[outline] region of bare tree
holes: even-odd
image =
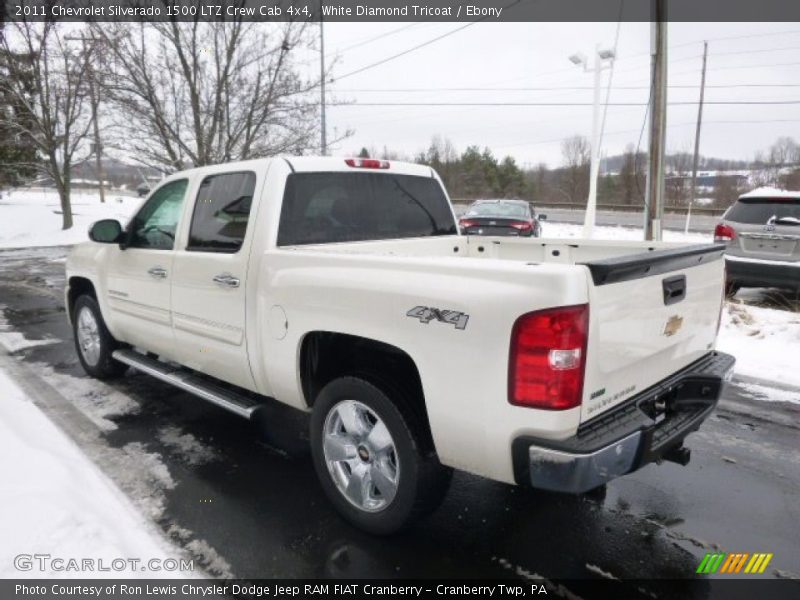
[[[691,190],[691,173],[693,156],[688,150],[684,149],[667,155],[666,160],[670,173],[666,178],[666,196],[670,203],[675,206],[683,206],[688,204]]]
[[[221,23],[171,22],[145,24],[105,23],[96,25],[94,36],[105,38],[109,50],[105,66],[104,89],[107,98],[118,110],[119,118],[115,124],[121,138],[118,147],[145,164],[172,170],[191,164],[196,166],[271,155],[286,152],[301,153],[313,145],[318,126],[318,100],[311,93],[320,82],[302,80],[294,67],[294,49],[308,43],[305,24],[291,23],[276,24],[233,22]]]
[[[16,110],[12,112],[0,112],[0,120],[4,127],[34,144],[44,160],[28,165],[52,178],[60,198],[63,230],[71,228],[73,223],[70,199],[73,158],[88,134],[91,122],[88,116],[86,97],[87,55],[66,42],[57,23],[52,22],[34,23],[22,21],[10,23],[0,42],[0,93],[14,101]]]
[[[561,178],[564,193],[569,197],[571,202],[584,202],[588,196],[589,178],[589,168],[591,153],[591,148],[586,136],[575,135],[562,141],[562,156],[564,160],[564,167]]]

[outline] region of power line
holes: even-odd
[[[351,76],[379,66],[427,46],[461,31],[478,23],[480,21],[474,21],[431,39],[425,42],[412,47],[406,50],[355,70],[349,72],[334,78],[335,82]]]
[[[392,30],[386,33],[380,34],[342,48],[335,51],[337,53],[343,53],[348,51],[391,36],[406,30],[422,24],[422,22],[414,22]]]
[[[396,54],[344,74],[333,79],[339,81],[343,79],[376,67],[406,55],[417,50],[432,44],[440,40],[455,34],[483,21],[489,18],[489,14],[475,21],[469,23],[443,34]],[[515,0],[503,8],[507,9],[519,3],[522,0]]]
[[[427,88],[360,88],[338,89],[338,93],[409,93],[456,92],[514,92],[537,91],[563,91],[592,90],[593,86],[554,86],[548,87],[544,86],[532,87],[449,87]],[[736,84],[721,84],[713,85],[707,84],[706,88],[726,89],[731,88],[799,88],[800,84],[774,83],[754,84],[738,83]],[[615,85],[614,90],[647,90],[649,86],[637,85]],[[668,86],[671,89],[697,89],[700,84],[676,84]]]
[[[455,107],[462,106],[491,107],[535,106],[548,107],[573,107],[594,106],[593,102],[355,102],[338,105],[340,106],[366,107],[377,106],[403,107],[438,106],[446,107],[451,106]],[[706,105],[793,105],[800,104],[800,100],[794,99],[792,100],[728,100],[706,101]],[[614,106],[646,106],[646,102],[608,102],[601,105]],[[699,101],[673,101],[668,104],[674,106],[685,105],[696,105]]]
[[[733,124],[738,125],[777,123],[800,123],[800,119],[770,119],[766,120],[728,120],[704,121],[704,125],[718,125],[722,124],[729,125]],[[492,147],[502,148],[529,145],[537,145],[554,143],[563,141],[571,138],[573,136],[566,136],[564,137],[552,138],[544,140],[535,140],[516,142],[509,144],[492,144]],[[620,135],[634,133],[638,133],[640,130],[616,130],[618,131],[608,132],[607,135]],[[668,129],[696,125],[696,122],[685,122],[668,125]],[[636,155],[639,151],[637,145]]]

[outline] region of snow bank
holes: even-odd
[[[4,193],[0,201],[0,248],[36,247],[45,246],[70,245],[88,240],[88,228],[93,222],[105,218],[115,218],[125,223],[142,203],[142,199],[129,196],[118,196],[112,192],[106,193],[106,203],[101,205],[98,192],[72,192],[73,226],[70,230],[61,230],[62,218],[59,197],[54,190],[35,191],[25,190],[13,190]]]
[[[721,351],[734,355],[737,359],[735,373],[800,388],[800,360],[798,353],[800,346],[800,314],[794,312],[743,305],[735,302],[726,302],[717,348]]]
[[[643,241],[643,232],[641,228],[617,226],[595,226],[593,239],[602,240]],[[542,226],[542,238],[583,238],[583,224],[559,223],[547,221]],[[711,233],[703,233],[691,232],[687,234],[681,231],[664,229],[663,234],[663,240],[667,242],[706,243],[713,243]]]
[[[108,567],[113,559],[155,559],[180,558],[136,510],[122,493],[99,470],[25,395],[6,374],[0,371],[0,453],[4,458],[0,463],[0,527],[3,543],[0,547],[0,578],[34,577],[79,577],[83,574],[72,571],[36,570],[19,572],[14,567],[14,556],[21,554],[48,554],[53,558],[102,560]],[[180,572],[145,572],[128,569],[124,571],[91,572],[90,577],[180,576]]]

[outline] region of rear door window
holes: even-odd
[[[253,172],[237,172],[207,176],[201,183],[193,213],[187,250],[196,251],[236,253],[240,248],[246,233],[255,185],[256,177]]]
[[[730,209],[724,218],[731,221],[747,224],[765,224],[773,217],[779,219],[783,217],[791,217],[795,219],[800,219],[800,199],[776,199],[747,198],[738,200]]]
[[[458,233],[449,203],[438,181],[428,177],[367,173],[326,172],[322,173],[295,173],[288,177],[282,206],[277,245],[293,245],[451,235]]]

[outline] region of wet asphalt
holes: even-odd
[[[775,555],[764,577],[798,577],[800,566],[800,405],[755,400],[735,382],[727,388],[716,413],[686,442],[694,454],[686,468],[670,463],[651,465],[634,474],[611,482],[603,492],[577,497],[516,488],[457,472],[445,502],[434,514],[409,531],[386,539],[369,536],[344,523],[327,503],[307,456],[292,456],[264,441],[248,422],[139,373],[131,372],[109,386],[135,401],[138,410],[112,418],[117,428],[103,434],[104,443],[121,449],[137,443],[161,459],[175,484],[173,488],[159,490],[166,502],[157,522],[167,535],[194,554],[211,574],[247,578],[298,577],[356,577],[399,578],[442,577],[543,577],[553,580],[600,577],[639,580],[632,589],[644,597],[660,591],[659,578],[679,579],[677,598],[706,598],[715,580],[693,574],[705,552],[771,552]],[[55,343],[20,350],[14,355],[35,373],[50,367],[56,374],[79,379],[78,394],[102,396],[79,368],[63,306],[65,248],[0,251],[0,314],[9,326],[31,340],[52,339]],[[157,435],[166,427],[176,427],[210,449],[214,458],[197,465]],[[66,401],[75,402],[75,392],[65,393]]]

